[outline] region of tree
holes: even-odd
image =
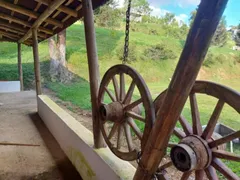
[[[66,30],[64,30],[62,31],[56,35],[48,39],[49,45],[50,64],[50,70],[49,72],[52,80],[59,80],[62,82],[66,82],[72,79],[72,77],[71,73],[67,70],[66,51]]]
[[[237,46],[240,46],[240,24],[239,24],[234,31],[234,37],[233,35],[234,39],[234,40]]]
[[[189,23],[190,27],[191,28],[195,19],[197,13],[197,9],[193,11],[190,13]]]
[[[105,5],[101,7],[96,10],[95,11],[95,21],[98,26],[110,28],[119,28],[122,18],[122,14],[121,10],[117,8],[117,2],[115,0],[111,0]]]
[[[226,22],[225,17],[222,17],[222,18],[217,28],[213,38],[212,41],[212,43],[213,45],[222,47],[223,46],[227,43],[228,36],[226,26]]]
[[[150,15],[151,11],[152,11],[147,0],[132,0],[132,12],[142,15]],[[128,4],[128,0],[125,0],[125,4],[127,5]]]

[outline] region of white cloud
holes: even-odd
[[[185,14],[181,14],[177,16],[175,16],[175,17],[179,24],[183,23],[182,22],[186,23],[186,22],[188,18],[189,17]]]
[[[151,10],[152,8],[151,16],[159,17],[163,16],[167,13],[169,12],[169,11],[159,8],[153,7],[155,6],[150,6]]]
[[[148,0],[150,4],[155,5],[153,6],[166,5],[179,5],[181,7],[185,7],[191,5],[198,5],[200,2],[200,0]]]

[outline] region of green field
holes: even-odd
[[[154,99],[164,90],[168,87],[169,83],[176,66],[180,54],[184,45],[184,40],[176,39],[170,37],[151,35],[138,32],[131,32],[130,37],[130,45],[136,46],[132,55],[137,59],[127,64],[137,69],[136,70],[142,75],[148,86]],[[78,23],[70,27],[67,32],[67,54],[68,68],[79,77],[74,81],[66,84],[55,82],[50,82],[48,76],[49,60],[48,45],[47,41],[39,43],[39,50],[41,63],[42,83],[47,87],[54,91],[59,98],[69,102],[86,110],[91,110],[90,97],[90,92],[88,78],[88,68],[85,44],[84,29],[83,25]],[[208,55],[200,72],[198,79],[213,81],[225,85],[234,89],[239,92],[240,90],[240,52],[230,50],[233,42],[229,42],[225,47],[210,47],[209,52],[212,58]],[[101,28],[96,28],[97,42],[101,77],[111,66],[122,63],[120,59],[124,40],[124,33],[120,31]],[[17,69],[17,48],[16,44],[10,43],[0,43],[0,80],[18,80]],[[23,46],[22,57],[23,62],[24,84],[26,89],[32,88],[34,84],[33,61],[32,51],[31,47]],[[170,49],[174,50],[177,58],[154,61],[150,59],[146,59],[144,52],[149,46],[163,44]],[[206,95],[197,95],[202,126],[207,123],[216,104],[217,100]],[[240,115],[230,107],[225,105],[222,113],[219,119],[224,124],[237,130],[240,129]],[[182,113],[190,122],[191,119],[191,112],[189,102],[187,102]],[[233,163],[229,165],[237,172],[240,172],[240,167]],[[239,151],[239,147],[234,148]],[[138,96],[137,92],[134,96]]]

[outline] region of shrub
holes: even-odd
[[[145,59],[158,60],[175,59],[177,57],[174,51],[162,44],[157,44],[159,45],[155,45],[148,48],[144,51],[144,53],[146,57],[147,58],[142,58],[143,60]]]
[[[215,62],[214,60],[214,56],[213,53],[209,52],[208,52],[205,59],[203,63],[203,66],[207,67],[211,67]]]
[[[137,54],[137,48],[135,44],[134,43],[130,43],[129,48],[128,56],[127,60],[127,64],[128,63],[135,61],[136,61],[138,56],[137,57],[138,52]],[[118,57],[122,62],[123,58],[124,49],[122,45],[121,48],[118,49],[117,54]]]

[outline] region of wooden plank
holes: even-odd
[[[84,24],[85,32],[86,44],[88,60],[89,75],[90,81],[91,101],[92,105],[92,116],[93,124],[94,144],[95,148],[100,148],[105,146],[105,144],[100,129],[98,107],[98,94],[100,78],[99,68],[97,51],[96,42],[96,38],[94,24],[94,18],[91,0],[85,0],[83,1],[84,9]]]
[[[202,0],[198,8],[198,11],[192,27],[188,35],[187,40],[174,74],[161,107],[158,112],[156,120],[147,142],[146,146],[143,152],[140,162],[144,168],[138,167],[133,180],[150,180],[153,175],[157,170],[158,166],[165,154],[168,143],[171,135],[186,101],[194,84],[199,71],[207,52],[212,38],[223,13],[228,0]]]
[[[18,43],[18,70],[20,85],[20,90],[23,91],[24,89],[23,78],[22,65],[21,50],[21,45],[22,44]]]
[[[38,28],[52,13],[66,0],[54,0],[47,8],[38,18],[34,23],[31,28],[33,29],[34,28]],[[19,43],[23,42],[30,37],[32,32],[31,29],[19,40]]]
[[[39,57],[38,46],[37,29],[32,29],[32,33],[33,45],[33,49],[34,65],[35,80],[36,86],[36,91],[37,95],[41,95],[42,94],[41,83],[40,65]]]
[[[71,9],[63,5],[61,5],[56,9],[63,12],[74,17],[77,17],[78,15],[77,11]],[[51,0],[36,0],[34,1],[39,2],[45,5],[47,5],[47,6],[51,4]]]
[[[30,17],[36,19],[40,16],[39,14],[33,11],[26,9],[22,7],[8,2],[4,0],[0,0],[0,6],[4,8],[8,9],[12,11],[17,12],[19,13]],[[62,28],[63,26],[64,25],[60,22],[54,19],[50,18],[45,18],[47,19],[43,19],[47,22],[54,25],[59,27]],[[49,8],[48,6],[47,10]]]
[[[8,15],[3,13],[0,13],[0,18],[3,19],[11,21],[21,25],[23,25],[27,27],[31,27],[33,25],[27,22],[14,17]],[[51,35],[53,34],[53,31],[42,27],[40,25],[39,30],[42,32],[44,32]],[[5,22],[0,20],[0,23],[9,24]],[[25,29],[24,27],[23,29]]]
[[[15,39],[17,39],[21,37],[17,35],[12,33],[1,30],[0,29],[0,34],[5,35],[3,36],[11,37]]]
[[[27,29],[24,29],[18,26],[11,24],[7,23],[3,23],[3,25],[0,20],[0,29],[6,30],[10,32],[12,32],[19,35],[24,35],[27,31]],[[47,38],[46,34],[40,33],[38,33],[38,36],[43,38]]]

